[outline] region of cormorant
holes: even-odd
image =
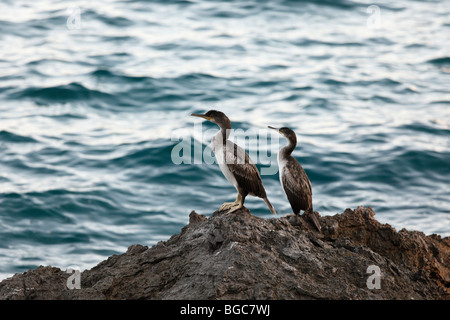
[[[259,172],[257,168],[245,150],[228,140],[231,128],[231,123],[228,117],[222,112],[214,110],[210,110],[204,114],[191,114],[191,116],[200,117],[216,124],[220,127],[220,131],[212,138],[211,146],[221,170],[228,181],[235,187],[238,192],[235,202],[222,204],[219,211],[226,210],[233,212],[243,207],[246,196],[249,194],[263,199],[273,214],[277,213],[269,201],[266,194]]]
[[[297,144],[297,138],[295,132],[287,127],[283,127],[278,129],[270,126],[268,127],[283,135],[288,140],[288,144],[279,150],[278,159],[280,182],[293,210],[294,214],[298,216],[301,210],[304,210],[307,216],[310,216],[316,228],[320,231],[320,225],[316,217],[313,212],[312,197],[312,190],[311,183],[306,173],[298,161],[291,155]]]

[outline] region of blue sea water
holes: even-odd
[[[192,142],[207,144],[208,135],[202,142],[195,128],[201,120],[189,114],[218,108],[229,116],[235,128],[265,130],[267,126],[288,126],[297,132],[299,144],[294,154],[301,162],[312,182],[314,208],[323,215],[332,215],[362,205],[374,208],[378,220],[396,227],[450,236],[450,2],[446,0],[426,1],[305,0],[183,1],[93,1],[5,0],[0,6],[0,279],[42,265],[90,268],[112,254],[122,253],[132,244],[152,245],[178,232],[187,222],[191,209],[208,216],[223,203],[235,200],[235,190],[224,178],[217,165],[172,163],[172,153],[179,140],[172,138],[180,134]],[[290,213],[290,207],[279,184],[278,174],[262,176],[270,200],[280,214]],[[248,197],[245,204],[256,215],[270,217],[263,200]],[[215,127],[205,124],[201,132]]]

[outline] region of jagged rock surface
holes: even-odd
[[[255,216],[245,209],[229,214],[216,212],[209,219],[194,212],[190,213],[190,223],[167,241],[159,243],[149,248],[141,245],[132,245],[124,254],[112,256],[91,269],[81,273],[81,289],[68,289],[66,285],[69,274],[57,268],[49,267],[40,267],[4,280],[0,284],[0,299],[450,299],[450,240],[436,235],[425,236],[422,232],[402,230],[398,232],[388,225],[377,222],[371,208],[360,207],[334,216],[321,217],[316,213],[321,225],[321,232],[317,231],[308,219],[294,216],[266,219]],[[372,274],[366,271],[371,264],[377,266],[381,272],[380,289],[369,289],[366,282]]]

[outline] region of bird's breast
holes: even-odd
[[[283,178],[284,172],[285,166],[286,168],[286,163],[287,161],[281,157],[281,152],[280,154],[279,152],[278,157],[279,175],[280,183],[284,190]]]
[[[214,150],[213,148],[213,150],[215,154],[216,160],[218,164],[220,169],[228,181],[237,189],[238,189],[238,185],[236,180],[234,176],[230,170],[226,162],[226,158],[225,151],[222,144],[222,146],[217,146],[216,144],[216,149]]]

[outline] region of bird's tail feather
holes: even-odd
[[[270,202],[269,201],[267,197],[263,198],[263,199],[268,207],[272,213],[273,214],[277,214],[276,210],[274,208]]]
[[[315,214],[312,208],[311,206],[311,208],[305,211],[305,213],[312,221],[315,226],[320,233],[321,230],[321,226],[318,219]]]

